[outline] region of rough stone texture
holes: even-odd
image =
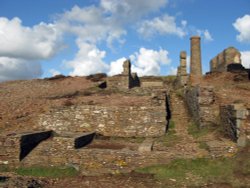
[[[0,165],[7,165],[11,167],[12,167],[16,166],[19,162],[19,157],[20,145],[21,135],[0,135]]]
[[[130,60],[125,60],[123,64],[123,70],[122,74],[117,75],[110,77],[107,78],[107,86],[111,88],[115,88],[128,89],[135,87],[141,86],[140,85],[140,81],[138,75],[137,77],[137,73],[131,73],[131,64]]]
[[[213,87],[203,87],[197,86],[195,87],[191,87],[186,89],[185,94],[185,100],[187,104],[189,111],[191,114],[196,124],[201,127],[208,126],[212,124],[216,121],[216,117],[218,113],[215,109],[217,108],[214,104],[215,96],[213,91]]]
[[[73,106],[69,108],[59,109],[55,110],[48,114],[42,115],[39,122],[40,128],[48,130],[53,130],[57,132],[71,131],[73,130],[77,132],[89,132],[93,131],[106,136],[123,136],[121,137],[140,136],[144,137],[147,136],[159,136],[165,134],[166,118],[166,111],[164,106],[156,106],[124,107],[104,106],[84,105],[82,106]]]
[[[241,55],[239,51],[235,48],[234,47],[230,47],[224,50],[215,57],[210,61],[210,72],[226,72],[227,70],[228,65],[233,64],[241,64]]]
[[[190,38],[191,42],[191,51],[190,68],[190,76],[191,84],[193,81],[197,81],[202,77],[202,73],[201,56],[200,39],[200,37],[198,36],[194,36]]]
[[[220,115],[221,123],[225,131],[225,134],[238,144],[240,146],[245,146],[246,144],[250,139],[250,109],[245,108],[244,105],[240,104],[232,104],[228,105],[225,105],[220,107]]]
[[[187,69],[186,64],[187,64],[186,59],[186,53],[187,52],[183,51],[181,52],[180,53],[180,65],[177,70],[177,74],[176,83],[177,87],[182,87],[186,85],[187,85],[188,79]]]
[[[144,88],[159,87],[163,87],[163,82],[161,81],[145,81],[141,82],[141,87]]]
[[[153,140],[149,139],[145,139],[143,143],[139,146],[138,151],[141,152],[151,152],[153,148]]]

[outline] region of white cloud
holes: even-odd
[[[133,73],[134,72],[138,72],[137,73],[139,76],[152,75],[159,75],[160,73],[160,66],[163,65],[169,65],[171,61],[168,56],[168,51],[164,50],[161,49],[157,51],[152,49],[141,48],[140,47],[139,52],[136,52],[129,56],[132,64],[131,68]],[[123,68],[122,66],[124,61],[127,59],[125,58],[124,57],[112,62],[111,61],[109,73],[107,74],[112,75],[119,74],[122,72]]]
[[[34,60],[46,59],[51,57],[57,52],[61,49],[60,36],[62,35],[58,31],[53,24],[49,24],[41,23],[32,27],[27,27],[23,26],[21,20],[18,18],[14,18],[11,20],[1,17],[0,20],[0,32],[1,30],[0,37],[0,56],[4,57],[19,58],[25,59]]]
[[[113,0],[101,0],[100,5],[104,10],[104,12],[105,12],[112,15],[116,20],[120,22],[127,23],[136,21],[149,13],[154,12],[167,5],[168,1],[169,0],[156,0],[158,1],[150,0],[146,2],[144,1],[146,0],[125,0],[121,1]]]
[[[142,0],[135,1],[129,0],[120,1],[114,0],[101,0],[99,6],[91,6],[82,8],[75,6],[69,11],[67,11],[63,14],[57,16],[55,23],[56,27],[61,31],[72,34],[76,36],[76,42],[78,47],[78,51],[73,60],[66,61],[64,64],[69,68],[74,69],[69,73],[72,75],[86,75],[98,72],[104,72],[108,70],[109,66],[104,62],[104,58],[107,52],[99,50],[97,45],[104,40],[111,49],[114,41],[120,43],[124,42],[123,36],[127,34],[124,28],[126,24],[131,23],[139,19],[148,13],[156,11],[167,4],[167,0],[151,1],[146,3]],[[108,74],[112,75],[117,74],[121,71],[120,67],[121,61],[116,62],[111,62],[111,68]]]
[[[61,74],[60,71],[54,69],[50,69],[49,72],[52,76],[60,75]]]
[[[39,63],[37,62],[30,62],[26,60],[20,59],[11,58],[7,57],[0,57],[0,82],[3,81],[11,80],[24,79],[30,79],[35,78],[41,75],[42,73],[41,67]]]
[[[130,56],[131,61],[135,63],[132,66],[132,71],[137,73],[139,76],[150,75],[159,75],[160,73],[160,66],[162,65],[166,65],[170,64],[171,61],[168,56],[168,51],[160,49],[161,50],[157,51],[150,49],[140,48],[139,53],[137,52]]]
[[[80,76],[78,75],[84,76],[96,73],[106,72],[108,70],[108,66],[103,60],[104,56],[105,58],[106,52],[104,51],[100,51],[95,45],[84,42],[85,41],[78,40],[77,45],[78,43],[79,50],[74,59],[69,61],[65,61],[64,64],[69,68],[74,70],[70,72],[70,75],[75,76]]]
[[[245,51],[241,52],[242,65],[244,66],[244,67],[249,69],[250,67],[250,51]]]
[[[161,16],[163,17],[155,17],[154,19],[150,20],[143,21],[140,25],[137,31],[145,37],[150,37],[156,34],[167,35],[171,34],[172,35],[176,35],[179,37],[183,37],[187,34],[185,30],[185,28],[187,24],[187,23],[184,19],[181,23],[181,26],[179,27],[176,25],[175,18],[171,16],[165,15]]]
[[[61,48],[61,34],[56,28],[54,24],[49,24],[41,23],[32,27],[27,27],[23,26],[21,20],[18,18],[14,18],[10,20],[4,17],[0,17],[0,68],[0,81],[3,81],[17,79],[29,79],[38,77],[42,75],[41,66],[39,60],[49,59],[58,52]]]
[[[197,29],[196,31],[199,36],[203,38],[205,38],[203,39],[207,42],[210,42],[214,40],[212,36],[208,30],[207,29],[203,30]]]
[[[249,43],[250,41],[250,15],[246,15],[242,17],[237,19],[233,24],[234,28],[239,32],[239,36],[238,34],[237,37],[236,37],[239,42],[244,42]]]
[[[108,73],[108,75],[112,76],[115,75],[122,73],[123,69],[123,62],[127,59],[124,57],[122,58],[121,58],[115,61],[112,61],[110,64],[110,69]]]
[[[204,37],[205,41],[213,41],[213,39],[209,31],[207,30],[205,30],[204,33]]]

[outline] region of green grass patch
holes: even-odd
[[[182,88],[180,89],[175,90],[176,95],[180,98],[183,99],[184,99],[184,89]]]
[[[181,138],[180,137],[176,135],[176,132],[174,128],[175,128],[175,124],[174,121],[170,120],[169,126],[166,134],[158,139],[157,141],[163,143],[163,145],[169,147],[173,146],[181,140]]]
[[[190,123],[190,125],[188,127],[188,133],[194,137],[194,138],[198,138],[206,135],[212,131],[212,130],[206,127],[200,128],[194,123]]]
[[[0,165],[0,172],[10,172],[11,170],[8,165]]]
[[[202,141],[204,142],[200,142],[199,145],[200,150],[201,149],[204,149],[208,151],[209,151],[209,147],[206,142]]]
[[[232,177],[233,171],[232,165],[230,159],[217,159],[215,160],[203,158],[199,158],[197,159],[177,159],[168,164],[164,165],[156,165],[139,169],[138,168],[137,172],[144,173],[154,174],[155,178],[162,181],[168,181],[171,179],[175,179],[177,183],[184,183],[189,185],[198,184],[211,181],[216,182],[226,181]]]
[[[75,168],[71,167],[21,167],[16,170],[16,172],[17,174],[25,176],[45,177],[57,178],[68,177],[73,177],[78,175],[78,171]]]

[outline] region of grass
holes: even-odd
[[[201,149],[204,149],[208,151],[209,151],[209,147],[206,142],[202,141],[204,142],[200,142],[199,145],[200,150]]]
[[[188,133],[194,137],[196,139],[206,135],[212,131],[212,130],[206,127],[200,128],[194,123],[190,123],[189,127],[188,128]]]
[[[0,165],[0,172],[10,172],[12,170],[7,166],[9,165]]]
[[[184,99],[185,98],[184,93],[184,92],[183,88],[179,89],[178,89],[175,91],[177,96],[182,99]]]
[[[180,184],[184,183],[188,185],[201,184],[212,181],[213,182],[217,182],[229,180],[232,177],[233,171],[230,159],[217,159],[215,160],[203,158],[196,159],[177,159],[168,164],[164,165],[156,165],[139,169],[136,172],[153,174],[155,178],[159,180],[165,182],[163,181],[176,180],[176,184]]]
[[[21,167],[17,169],[16,172],[18,175],[27,176],[44,177],[58,178],[67,177],[73,177],[78,175],[78,171],[75,168],[71,167]]]
[[[156,179],[163,183],[164,187],[206,187],[205,184],[211,183],[214,185],[211,187],[224,187],[220,185],[228,185],[228,187],[248,187],[245,185],[249,185],[250,173],[250,143],[247,146],[239,150],[236,156],[229,158],[217,158],[213,159],[207,158],[185,159],[176,159],[168,164],[159,164],[151,166],[138,169],[136,171],[140,173],[153,174]]]
[[[163,143],[163,145],[168,147],[173,146],[180,141],[181,138],[176,135],[176,132],[174,128],[175,128],[175,124],[174,121],[170,120],[169,126],[167,131],[166,135],[163,136],[158,139],[158,141]]]

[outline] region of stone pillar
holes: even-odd
[[[122,74],[125,75],[130,75],[131,73],[131,64],[130,60],[126,60],[125,62],[124,60],[123,66],[123,70]]]
[[[186,66],[187,62],[186,64],[186,52],[185,51],[181,51],[180,56],[180,60],[181,74],[186,74],[187,73]]]
[[[191,82],[196,81],[198,81],[201,77],[202,79],[202,74],[201,57],[200,39],[200,37],[198,36],[194,36],[190,38],[191,42],[191,51],[190,70],[190,74]]]

